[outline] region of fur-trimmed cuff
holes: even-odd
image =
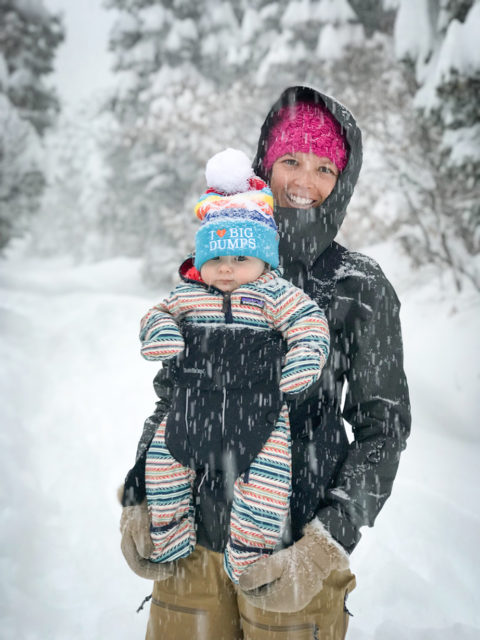
[[[150,517],[148,511],[146,498],[141,504],[123,508],[120,524],[121,538],[121,550],[130,568],[138,575],[146,579],[161,581],[166,579],[172,576],[174,571],[172,562],[161,563],[148,560],[153,552],[153,543],[150,536]]]
[[[343,546],[334,539],[330,533],[319,519],[316,517],[304,527],[303,534],[313,536],[318,539],[319,542],[323,543],[327,543],[335,548],[343,559],[345,560],[348,567],[349,561],[349,555]]]

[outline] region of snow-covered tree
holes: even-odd
[[[55,53],[58,46],[64,38],[64,31],[59,17],[46,9],[42,0],[0,0],[0,13],[2,17],[0,24],[0,52],[3,54],[8,71],[8,84],[6,92],[11,102],[17,109],[22,118],[30,121],[40,135],[52,124],[59,109],[58,99],[54,91],[45,84],[45,76],[52,72]]]
[[[165,267],[192,247],[194,230],[192,207],[204,186],[203,166],[210,155],[226,145],[238,146],[253,155],[261,121],[273,99],[289,84],[299,82],[318,84],[319,69],[327,68],[327,60],[337,60],[356,44],[358,48],[365,43],[365,31],[358,16],[346,0],[283,0],[276,2],[254,0],[231,2],[212,1],[195,3],[131,0],[127,2],[107,0],[120,13],[112,33],[110,45],[115,54],[118,85],[111,107],[119,123],[119,134],[106,151],[112,168],[108,209],[111,213],[111,227],[130,235],[129,250],[149,256],[150,271],[165,271]],[[120,237],[117,246],[121,249],[123,242]]]
[[[109,212],[104,210],[105,187],[109,174],[101,149],[107,140],[116,135],[117,127],[111,115],[102,111],[97,100],[91,100],[73,113],[63,114],[46,138],[44,145],[46,186],[43,195],[39,213],[31,223],[32,237],[36,253],[43,255],[58,253],[70,254],[76,261],[95,260],[117,253],[116,247],[111,246],[115,236],[111,228]]]
[[[0,92],[0,249],[6,245],[10,239],[20,234],[24,229],[32,214],[38,210],[41,195],[45,180],[42,168],[42,157],[39,139],[32,126],[21,118],[16,110],[4,93]]]
[[[270,103],[288,84],[308,82],[336,96],[353,110],[365,134],[365,161],[361,181],[346,222],[343,238],[356,247],[397,233],[412,254],[418,238],[426,233],[418,223],[412,224],[411,208],[431,206],[432,219],[439,214],[432,201],[432,190],[445,195],[444,208],[454,195],[440,187],[446,162],[436,162],[448,151],[449,135],[445,123],[441,128],[440,154],[432,154],[438,135],[434,127],[424,127],[415,108],[413,84],[395,55],[393,29],[398,6],[397,35],[408,0],[278,0],[199,1],[195,3],[177,0],[107,0],[107,5],[116,9],[119,16],[111,35],[118,85],[109,107],[118,122],[117,134],[104,149],[110,168],[107,196],[100,207],[102,224],[115,238],[109,245],[128,254],[146,256],[149,276],[174,271],[174,263],[192,247],[195,224],[192,206],[204,187],[203,166],[210,155],[225,146],[238,146],[253,156],[260,125]],[[461,120],[452,106],[447,126],[475,134],[475,115],[471,100],[465,100]],[[443,1],[443,28],[446,35],[445,11],[461,13],[466,25],[469,11],[478,3]],[[410,171],[432,156],[429,171]],[[462,164],[463,176],[475,174],[475,166]],[[436,127],[440,121],[438,109],[429,109]],[[423,34],[421,20],[408,31]],[[436,57],[424,42],[421,55]],[[427,261],[436,260],[436,249],[424,254]],[[433,42],[430,27],[425,41]],[[469,211],[475,208],[474,199],[469,199]],[[448,91],[445,82],[437,92]],[[436,4],[421,0],[425,7]]]
[[[293,0],[285,5],[280,23],[281,32],[270,52],[265,58],[255,79],[265,92],[266,104],[271,103],[272,97],[288,84],[303,82],[317,86],[341,100],[353,111],[364,133],[364,165],[360,182],[341,233],[341,240],[350,246],[358,247],[387,238],[395,229],[400,203],[397,189],[392,189],[394,169],[384,160],[386,155],[384,132],[392,129],[402,131],[401,106],[412,99],[405,95],[406,89],[401,67],[395,59],[391,34],[393,27],[393,10],[376,0],[369,3],[325,0]]]
[[[397,182],[398,169],[393,161],[404,154],[403,140],[405,136],[404,130],[410,110],[410,119],[414,116],[411,97],[401,67],[396,63],[391,35],[377,31],[361,44],[346,48],[342,56],[328,62],[327,69],[326,91],[340,98],[353,112],[362,130],[364,150],[364,162],[358,185],[341,231],[341,240],[351,247],[362,247],[391,237],[398,230],[398,220],[404,205],[401,185]]]
[[[44,78],[52,69],[52,62],[55,50],[63,37],[62,29],[58,18],[45,9],[41,0],[0,0],[0,12],[2,16],[0,23],[0,248],[6,245],[11,238],[22,233],[34,214],[38,211],[42,192],[45,184],[44,161],[40,139],[46,128],[50,126],[58,110],[58,104],[54,92],[46,87]]]
[[[414,104],[421,117],[420,125],[409,139],[415,158],[414,164],[422,164],[422,176],[428,171],[430,178],[424,180],[412,171],[404,173],[406,193],[415,196],[408,199],[409,216],[402,237],[404,245],[417,263],[432,262],[452,269],[458,289],[462,287],[462,279],[467,278],[480,290],[480,273],[476,270],[474,257],[480,253],[480,113],[478,98],[480,86],[480,49],[477,44],[480,31],[480,2],[476,0],[441,0],[437,2],[402,0],[396,20],[395,35],[397,56],[407,63],[412,80]]]
[[[232,80],[235,63],[227,59],[239,22],[229,2],[145,2],[133,0],[127,4],[109,0],[108,5],[121,11],[111,35],[110,45],[115,55],[115,66],[119,83],[111,107],[120,124],[118,135],[105,150],[111,167],[110,191],[104,207],[110,211],[112,227],[118,230],[117,248],[122,249],[127,241],[129,252],[148,256],[147,269],[151,272],[168,272],[179,257],[191,249],[194,234],[193,203],[203,187],[202,168],[210,153],[217,151],[216,141],[231,129],[226,121],[236,110],[229,108],[222,93]]]

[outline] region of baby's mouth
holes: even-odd
[[[312,207],[315,202],[315,200],[296,195],[288,192],[286,194],[288,200],[295,206],[301,208],[307,208]]]

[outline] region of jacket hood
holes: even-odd
[[[333,191],[319,207],[308,210],[275,206],[274,214],[279,228],[280,241],[279,245],[280,263],[285,267],[292,262],[300,262],[310,269],[322,253],[333,241],[345,217],[348,204],[352,196],[362,163],[362,142],[361,133],[351,113],[335,99],[307,86],[293,86],[286,89],[272,107],[261,129],[257,152],[253,165],[254,172],[268,183],[270,177],[263,167],[263,160],[267,146],[270,129],[275,121],[275,116],[282,107],[301,101],[308,101],[323,104],[341,125],[349,147],[347,165],[340,174]]]

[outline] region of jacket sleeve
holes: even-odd
[[[285,359],[280,382],[280,388],[283,393],[294,395],[299,394],[318,381],[329,353],[329,329],[327,320],[324,313],[313,300],[300,289],[286,282],[284,288],[280,296],[276,299],[272,315],[274,328],[281,332],[287,343],[288,350]]]
[[[176,320],[180,313],[180,303],[178,294],[174,292],[161,303],[150,309],[142,319],[140,328],[141,352],[142,356],[148,360],[167,360],[182,352],[184,348],[184,341]]]
[[[364,525],[373,526],[375,519],[391,492],[401,452],[405,448],[411,422],[408,387],[403,367],[403,349],[399,316],[400,304],[392,286],[380,271],[380,277],[366,299],[369,313],[363,316],[359,313],[345,325],[345,334],[348,338],[347,356],[351,364],[346,370],[347,389],[343,411],[343,417],[352,427],[354,439],[332,487],[327,492],[328,506],[320,510],[317,516],[332,534],[348,551],[352,550],[360,537],[359,528]]]

